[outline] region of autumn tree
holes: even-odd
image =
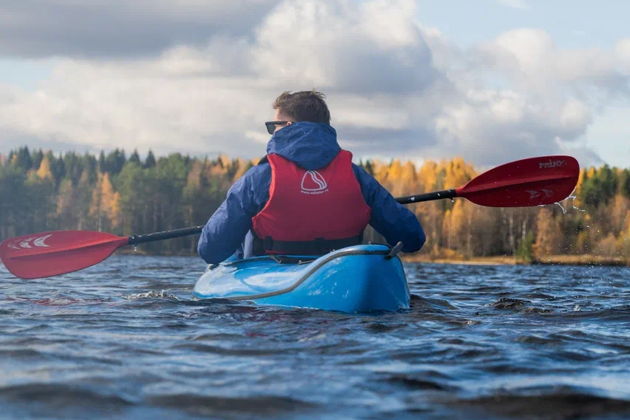
[[[176,154],[156,158],[150,150],[143,162],[135,151],[127,158],[121,149],[97,155],[69,153],[56,156],[51,152],[22,147],[0,158],[0,238],[46,230],[62,229],[111,230],[120,234],[148,233],[204,223],[224,199],[228,188],[256,162],[221,155],[213,159],[202,159]],[[521,255],[523,260],[534,252],[538,258],[557,253],[592,253],[630,258],[630,170],[604,166],[581,170],[576,193],[577,199],[564,203],[565,213],[555,206],[523,208],[491,208],[475,205],[463,199],[423,202],[407,205],[421,221],[428,239],[423,252],[436,256]],[[367,160],[361,165],[395,196],[416,194],[457,187],[464,184],[476,175],[474,168],[460,157],[439,162],[426,161],[418,168],[413,162],[395,159],[389,162]],[[142,246],[149,252],[194,253],[196,237],[188,237]],[[365,236],[367,240],[381,241],[375,233],[368,230]]]
[[[105,230],[110,231],[119,225],[120,221],[120,194],[114,190],[108,173],[102,173],[99,177],[96,187],[93,191],[89,211],[89,216],[93,218],[96,222],[96,229],[99,231]]]
[[[536,239],[533,248],[535,256],[539,259],[549,255],[557,254],[561,251],[562,243],[562,233],[558,222],[550,209],[545,207],[541,209],[538,213],[536,221]]]

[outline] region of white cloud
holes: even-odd
[[[617,58],[620,68],[620,70],[626,74],[630,74],[630,38],[626,38],[618,41],[615,47],[615,54]]]
[[[51,78],[31,92],[0,84],[0,126],[5,134],[0,153],[24,139],[50,147],[122,148],[199,154],[223,152],[235,156],[252,157],[262,155],[267,137],[262,122],[272,117],[271,102],[281,91],[317,88],[327,92],[335,126],[344,146],[352,148],[356,156],[397,156],[413,159],[463,156],[482,166],[528,156],[576,150],[593,161],[584,138],[589,126],[610,101],[626,98],[630,71],[630,40],[620,41],[614,49],[564,50],[557,47],[545,31],[525,28],[507,32],[490,41],[466,51],[452,44],[436,30],[423,28],[416,22],[416,2],[409,0],[338,0],[325,2],[304,0],[238,2],[222,11],[212,2],[187,0],[170,16],[166,0],[152,3],[144,19],[165,26],[161,33],[189,22],[199,26],[206,21],[211,28],[197,33],[193,42],[177,35],[142,54],[124,48],[103,59],[104,49],[84,59],[92,42],[72,46],[79,51],[73,58],[58,58]],[[132,4],[125,3],[124,12],[99,1],[93,6],[100,11],[125,15]],[[254,10],[241,19],[237,12],[246,4]],[[55,42],[40,42],[41,49],[53,53]],[[255,15],[259,17],[255,24],[245,25]],[[58,36],[68,35],[56,27]],[[59,0],[64,5],[79,3]],[[122,32],[132,30],[123,24]]]
[[[517,9],[529,9],[529,6],[525,0],[497,0],[499,4],[501,4],[505,6]]]
[[[45,57],[58,55],[89,58],[155,56],[165,49],[181,45],[202,45],[216,35],[239,36],[251,36],[251,31],[280,0],[125,0],[93,0],[87,1],[65,0],[3,0],[0,6],[0,53],[20,57]]]
[[[289,84],[309,85],[337,92],[371,94],[378,92],[400,93],[414,91],[421,91],[431,84],[435,76],[431,61],[431,54],[418,27],[412,18],[415,14],[414,2],[407,0],[388,1],[378,0],[369,2],[343,1],[322,2],[313,0],[308,1],[286,1],[275,10],[257,31],[257,40],[253,53],[256,67],[260,70],[261,76],[282,86]]]
[[[242,134],[256,122],[262,128],[262,116],[266,113],[270,100],[266,97],[257,101],[255,84],[250,79],[233,77],[196,76],[187,65],[183,73],[178,59],[169,53],[154,62],[96,64],[91,62],[71,61],[60,64],[51,80],[41,89],[31,94],[24,94],[16,100],[0,105],[0,125],[9,126],[17,131],[41,138],[88,145],[94,148],[136,147],[142,150],[152,149],[159,152],[186,151],[194,153],[212,153],[224,150],[234,153],[247,152],[247,141]],[[202,75],[212,62],[201,62],[197,68]],[[261,108],[261,115],[257,115],[257,108]]]

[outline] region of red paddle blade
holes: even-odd
[[[50,231],[7,239],[0,244],[0,258],[9,271],[16,276],[26,279],[47,277],[79,270],[98,263],[108,257],[118,248],[128,243],[128,238],[106,233],[90,231]]]
[[[499,166],[479,175],[462,187],[456,189],[457,196],[465,197],[476,204],[495,207],[521,207],[551,204],[562,200],[569,196],[574,189],[579,176],[579,164],[573,157],[560,155],[524,159]]]

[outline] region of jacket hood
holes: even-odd
[[[271,138],[267,146],[267,153],[275,153],[295,163],[299,166],[307,170],[315,170],[326,166],[331,162],[341,149],[337,141],[336,131],[332,126],[323,123],[303,122],[296,122],[277,131]]]

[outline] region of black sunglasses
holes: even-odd
[[[273,134],[275,130],[275,127],[279,125],[285,125],[289,123],[289,121],[268,121],[264,123],[266,124],[265,125],[269,134]]]

